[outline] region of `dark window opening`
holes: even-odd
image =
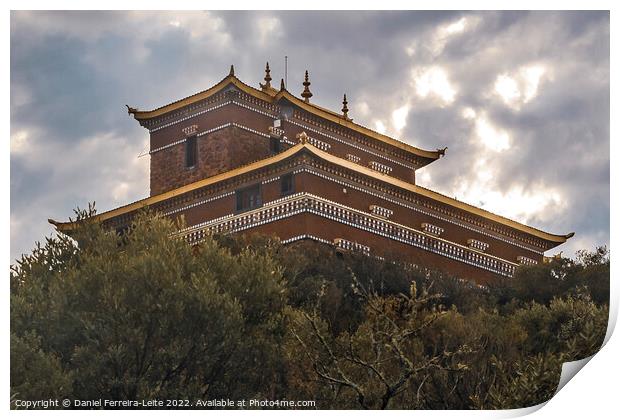
[[[270,137],[270,152],[273,153],[280,153],[281,149],[280,139],[274,137]]]
[[[291,194],[294,193],[294,183],[293,174],[287,174],[283,175],[280,177],[281,187],[281,194],[282,196],[286,196]]]
[[[245,211],[257,208],[261,206],[262,204],[260,187],[260,183],[252,186],[236,191],[236,211],[239,212]]]
[[[188,168],[194,167],[196,165],[197,155],[197,136],[193,135],[195,136],[188,137],[185,143],[185,166]]]

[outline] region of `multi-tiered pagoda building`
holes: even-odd
[[[511,277],[519,264],[541,264],[544,252],[563,243],[573,235],[550,234],[415,185],[415,171],[441,158],[446,149],[422,150],[354,123],[348,115],[346,95],[341,114],[312,104],[307,71],[301,99],[290,93],[282,82],[279,89],[272,87],[268,64],[263,84],[258,89],[244,84],[235,76],[233,67],[224,79],[209,89],[151,111],[142,111],[128,106],[128,111],[150,134],[150,197],[95,216],[105,227],[121,231],[131,224],[132,217],[146,206],[170,218],[184,217],[187,227],[179,233],[193,243],[198,243],[208,234],[231,232],[276,234],[285,244],[308,239],[345,249],[358,250],[379,256],[396,256],[418,266],[441,269],[465,279],[486,283],[502,276]],[[71,232],[74,224],[51,221],[61,232]]]

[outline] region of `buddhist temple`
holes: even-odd
[[[454,199],[415,184],[416,170],[442,159],[447,149],[423,150],[355,123],[349,114],[347,96],[343,95],[343,107],[339,113],[314,104],[309,73],[305,73],[299,98],[283,82],[274,88],[268,63],[263,82],[256,89],[236,78],[232,65],[228,75],[211,88],[150,111],[127,107],[129,114],[150,133],[150,197],[94,216],[106,228],[121,232],[129,226],[137,212],[147,207],[165,217],[184,218],[186,227],[177,233],[194,245],[212,233],[255,233],[274,234],[285,244],[306,240],[328,244],[343,250],[359,251],[380,257],[397,255],[408,263],[427,268],[444,270],[461,278],[484,284],[513,275],[518,265],[543,263],[545,252],[565,242],[574,234],[560,235],[548,233]],[[60,232],[70,233],[75,223],[50,221]]]

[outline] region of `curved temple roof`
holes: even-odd
[[[148,111],[143,111],[127,106],[129,114],[133,115],[136,120],[145,121],[168,113],[213,96],[231,84],[247,94],[270,103],[276,103],[284,98],[296,106],[310,113],[369,137],[416,155],[434,161],[445,154],[446,148],[431,151],[420,149],[355,123],[342,115],[298,98],[290,93],[282,85],[279,91],[271,87],[258,90],[240,81],[231,70],[231,73],[211,88],[161,107]]]
[[[404,189],[504,225],[544,240],[559,244],[563,243],[574,235],[574,232],[564,235],[552,234],[520,223],[427,189],[372,170],[366,167],[324,152],[308,143],[302,142],[279,154],[187,185],[158,195],[152,196],[93,217],[98,223],[126,213],[138,210],[145,207],[227,179],[253,171],[284,160],[301,152],[306,151],[324,160]],[[61,231],[69,233],[75,226],[75,222],[59,222],[49,219],[48,221]]]

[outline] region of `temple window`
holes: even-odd
[[[281,146],[280,139],[275,137],[270,137],[270,152],[274,154],[280,153],[281,149]]]
[[[293,175],[294,174],[291,173],[283,175],[280,177],[281,189],[281,194],[282,196],[286,196],[291,194],[294,193],[294,188]]]
[[[261,195],[260,184],[256,184],[249,187],[236,191],[236,211],[239,212],[251,210],[260,207],[262,204]]]
[[[187,138],[185,145],[185,166],[190,169],[196,165],[197,155],[197,135],[192,136]]]

